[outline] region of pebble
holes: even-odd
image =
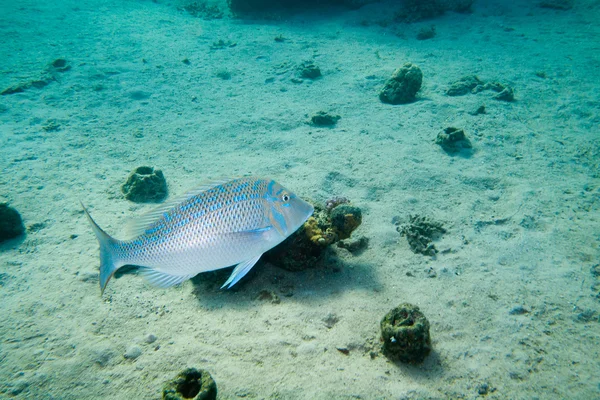
[[[150,344],[154,343],[157,339],[157,337],[153,334],[149,334],[144,338],[145,343]]]
[[[131,360],[138,358],[142,353],[142,352],[141,348],[135,345],[130,347],[129,347],[125,353],[124,352],[124,357],[127,359],[133,359]]]

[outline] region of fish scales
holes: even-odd
[[[313,207],[273,180],[254,178],[241,178],[213,185],[206,189],[187,196],[178,203],[162,208],[151,214],[154,218],[137,237],[127,241],[120,241],[112,238],[100,229],[85,210],[100,243],[101,253],[100,283],[103,291],[114,272],[123,265],[138,265],[149,280],[157,286],[166,287],[185,281],[198,273],[238,265],[226,283],[230,287],[248,272],[264,252],[281,242],[302,225],[313,212]]]

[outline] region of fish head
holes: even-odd
[[[314,207],[309,203],[300,198],[295,194],[276,182],[271,181],[267,189],[267,197],[270,207],[269,218],[271,223],[283,237],[287,237],[301,227],[314,212]]]

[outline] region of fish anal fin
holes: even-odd
[[[197,274],[187,275],[174,275],[170,274],[150,268],[142,267],[141,270],[142,275],[154,286],[161,288],[166,288],[177,285],[195,276]]]

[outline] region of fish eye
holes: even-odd
[[[289,194],[285,193],[281,196],[281,200],[285,203],[287,203],[290,199],[290,198]]]

